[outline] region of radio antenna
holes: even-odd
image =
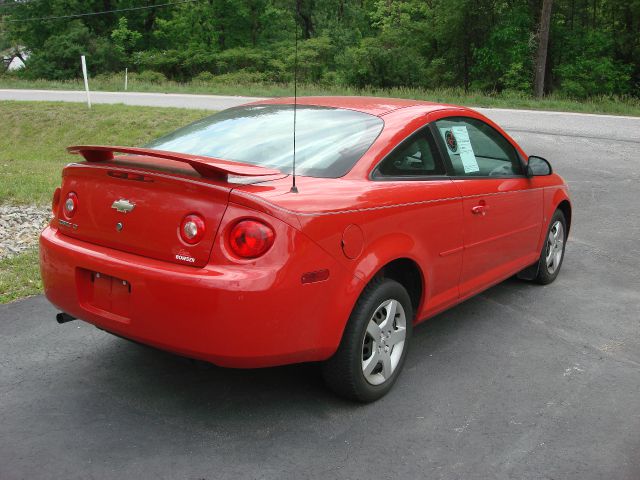
[[[299,193],[296,184],[296,131],[297,109],[297,82],[298,60],[298,25],[299,5],[298,3],[296,10],[296,17],[294,22],[295,34],[294,72],[294,95],[293,118],[293,154],[292,177],[292,186],[289,193]]]

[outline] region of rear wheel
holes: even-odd
[[[538,265],[538,272],[535,281],[541,284],[549,284],[555,280],[560,270],[564,256],[566,238],[567,234],[566,221],[564,215],[561,210],[556,210],[551,220],[545,241],[545,244],[542,250]]]
[[[379,399],[389,391],[395,382],[404,364],[412,331],[413,311],[409,295],[402,285],[392,279],[374,279],[365,289],[358,300],[346,327],[338,350],[323,366],[323,375],[328,386],[337,393],[345,397],[364,402],[369,402]]]

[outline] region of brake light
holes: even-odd
[[[203,238],[205,231],[205,222],[201,217],[195,214],[190,214],[183,218],[180,228],[180,235],[183,241],[189,244],[193,245],[199,242]]]
[[[64,211],[66,218],[72,218],[77,211],[78,207],[78,200],[77,196],[74,192],[70,192],[67,196],[65,200],[64,207]]]
[[[275,235],[271,227],[261,222],[253,220],[244,220],[237,223],[230,232],[228,241],[232,252],[239,257],[246,258],[256,258],[266,253],[273,243]]]
[[[59,204],[60,202],[61,190],[60,186],[59,188],[58,186],[54,192],[52,202],[52,211],[54,215],[57,215]]]

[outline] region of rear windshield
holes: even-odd
[[[278,169],[284,173],[292,173],[293,151],[293,105],[254,105],[228,109],[193,123],[148,144],[147,148],[212,157]],[[383,126],[383,122],[380,118],[356,111],[314,106],[298,106],[296,114],[296,174],[315,177],[336,178],[346,174],[362,156],[376,139]]]

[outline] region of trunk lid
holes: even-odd
[[[158,156],[138,155],[131,157],[106,158],[68,165],[64,170],[57,220],[60,232],[71,237],[98,245],[173,263],[201,267],[207,264],[217,230],[227,206],[230,192],[235,185],[227,182],[226,176],[231,173],[235,175],[249,174],[234,166],[228,168],[234,172],[225,171],[225,164],[216,163],[212,168],[209,163],[200,173],[194,170],[200,166],[176,159],[168,159],[166,155]],[[205,234],[197,244],[191,245],[181,240],[180,229],[183,218],[194,213],[205,221]],[[77,197],[77,208],[73,216],[68,216],[63,209],[68,194],[73,192]],[[250,174],[267,175],[273,172],[264,173],[251,169]]]

